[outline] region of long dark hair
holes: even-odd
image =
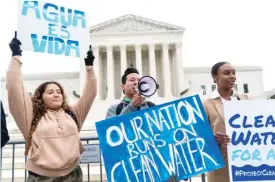
[[[49,84],[54,84],[58,86],[60,90],[63,97],[63,102],[61,108],[63,108],[65,110],[71,110],[67,103],[67,98],[65,94],[64,93],[64,89],[58,82],[52,81],[48,81],[50,82],[45,82],[40,85],[35,91],[33,96],[31,97],[33,108],[33,120],[34,122],[38,122],[44,115],[46,113],[47,109],[46,105],[44,103],[42,96],[46,89]]]

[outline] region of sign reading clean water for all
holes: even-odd
[[[22,43],[22,49],[39,53],[44,53],[58,55],[77,57],[80,57],[86,53],[88,49],[89,45],[89,39],[88,20],[87,15],[83,10],[75,9],[53,3],[49,3],[41,1],[25,1],[19,0],[18,24],[17,33],[18,38]]]
[[[225,117],[227,133],[231,139],[231,143],[228,147],[228,154],[229,166],[231,182],[245,181],[246,182],[275,182],[275,101],[265,100],[262,101],[258,100],[251,100],[247,101],[233,101],[225,103]]]
[[[184,179],[193,176],[224,167],[225,164],[204,111],[200,98],[196,95],[160,105],[139,111],[97,122],[96,127],[100,142],[100,146],[104,160],[108,181],[113,182],[117,181],[130,182],[157,182],[167,180],[170,176],[175,175],[180,179]]]

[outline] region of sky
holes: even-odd
[[[94,25],[126,14],[132,14],[164,22],[187,28],[183,36],[183,66],[211,66],[218,61],[228,61],[235,65],[259,66],[263,68],[265,90],[269,90],[275,88],[275,82],[273,81],[275,54],[275,2],[271,0],[168,0],[83,0],[50,0],[47,2],[55,2],[61,5],[80,9],[86,11],[89,15],[90,25]],[[32,74],[50,72],[64,72],[79,71],[79,59],[27,52],[25,51],[22,58],[24,63],[22,69],[24,74]],[[8,0],[1,8],[0,14],[5,20],[1,27],[0,42],[1,53],[0,72],[0,77],[4,77],[11,57],[11,52],[8,45],[12,38],[17,27],[17,15],[18,0]]]

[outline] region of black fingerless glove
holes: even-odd
[[[12,52],[12,56],[22,56],[22,51],[20,47],[21,46],[21,42],[17,39],[17,32],[15,32],[15,36],[9,44],[9,46]]]
[[[95,57],[94,58],[93,52],[91,46],[90,47],[90,48],[88,52],[87,53],[87,58],[85,58],[85,65],[88,66],[93,66],[94,61]]]

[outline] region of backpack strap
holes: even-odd
[[[70,110],[65,110],[65,113],[71,116],[74,121],[75,121],[75,122],[77,126],[79,132],[80,131],[80,127],[76,116],[75,113]]]
[[[125,103],[121,102],[117,105],[116,110],[116,115],[119,115],[121,112],[123,108],[124,104]]]
[[[32,137],[34,132],[35,131],[38,124],[38,119],[37,121],[33,120],[31,124],[31,126],[27,142],[25,152],[24,154],[27,156],[30,148],[31,146]],[[76,115],[70,110],[65,110],[65,113],[71,116],[72,118],[75,122],[77,126],[79,132],[80,130],[80,129]]]
[[[148,107],[152,107],[156,105],[157,104],[152,103],[154,102],[148,101],[147,103]]]

